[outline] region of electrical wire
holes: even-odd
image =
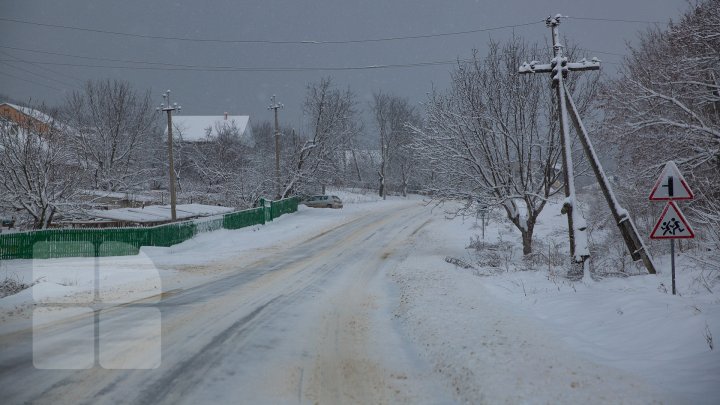
[[[359,66],[350,66],[330,67],[326,66],[302,67],[253,67],[231,66],[180,65],[164,64],[167,67],[141,66],[99,65],[56,62],[30,61],[26,62],[48,65],[78,67],[134,70],[182,71],[228,72],[293,72],[316,71],[342,71],[363,70],[420,67],[455,64],[459,62],[468,61],[463,59],[452,59],[454,60],[433,61],[399,64],[386,64]],[[0,59],[0,62],[8,62],[8,61]]]
[[[42,86],[53,89],[62,92],[65,91],[61,89],[56,87],[38,82],[24,78],[16,76],[6,72],[0,72],[0,75],[2,75],[30,83]]]
[[[294,67],[256,67],[195,65],[87,56],[0,45],[0,48],[56,56],[129,64],[141,64],[150,66],[129,66],[50,62],[22,59],[4,52],[1,53],[14,59],[15,61],[34,65],[45,70],[68,77],[79,82],[82,80],[57,72],[42,65],[133,70],[194,71],[223,72],[291,72],[314,71],[338,71],[405,68],[454,64],[465,60],[458,59],[399,64],[385,64],[361,66],[348,66],[332,67],[328,66]],[[279,44],[345,44],[390,41],[438,37],[467,34],[527,26],[543,22],[543,20],[520,24],[506,25],[488,28],[432,34],[362,39],[355,39],[342,41],[336,40],[298,40],[294,41],[218,39],[145,35],[73,26],[42,23],[24,20],[0,17],[0,21],[63,29],[139,38],[202,42],[238,43]],[[661,23],[656,21],[578,17],[565,17],[581,20],[607,21],[631,23]],[[624,56],[622,54],[584,49],[586,51],[617,56]],[[3,60],[6,64],[13,61]],[[58,82],[68,87],[66,83]]]
[[[654,24],[664,24],[667,22],[657,21],[640,20],[624,19],[598,18],[584,17],[564,16],[565,18],[581,20],[593,21],[614,22],[631,23]]]
[[[380,42],[441,37],[471,34],[511,28],[517,28],[527,26],[544,22],[545,20],[486,28],[482,28],[462,31],[406,36],[401,36],[344,40],[274,40],[252,39],[247,40],[233,39],[201,38],[164,36],[137,34],[125,32],[104,30],[82,27],[35,22],[31,21],[10,18],[0,17],[0,21],[53,28],[96,33],[137,38],[180,41],[249,44],[312,45],[341,44],[350,44]]]
[[[29,69],[22,69],[16,66],[15,63],[21,63],[33,65],[36,68],[44,70],[54,74],[65,76],[67,76],[61,73],[45,67],[16,57],[4,51],[0,51],[0,55],[4,55],[13,59],[15,61],[11,62],[7,61],[3,62],[5,64],[23,72],[29,73],[35,76],[42,78],[46,80],[51,81],[64,86],[73,88],[77,88],[77,86],[73,84],[68,83],[46,75],[35,72]]]
[[[6,46],[0,45],[0,48],[20,51],[54,56],[58,56],[82,59],[112,62],[130,63],[139,64],[158,65],[171,66],[196,67],[192,65],[175,64],[164,62],[153,62],[137,60],[118,59],[102,57],[95,57],[71,54],[48,51]]]
[[[22,69],[12,64],[13,62],[6,61],[2,61],[1,63],[6,66],[11,68],[21,73],[30,74],[38,78],[51,82],[62,85],[62,86],[73,87],[65,83],[56,80],[52,78],[26,69]]]

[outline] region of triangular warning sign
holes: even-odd
[[[660,218],[654,228],[650,236],[651,239],[690,239],[695,237],[694,233],[687,221],[673,201],[669,201],[664,209]]]
[[[676,165],[673,161],[669,161],[666,165],[654,186],[650,195],[649,199],[654,201],[663,200],[692,200],[694,196],[687,183]]]

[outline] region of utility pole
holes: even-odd
[[[282,109],[284,105],[276,101],[276,97],[274,94],[271,98],[271,105],[267,108],[270,110],[274,110],[275,130],[275,170],[276,192],[276,199],[278,200],[282,198],[281,192],[280,171],[280,142],[279,140],[280,134],[278,116],[278,109]]]
[[[564,189],[566,198],[561,212],[567,215],[571,257],[577,263],[584,264],[590,256],[587,239],[585,222],[576,208],[577,199],[575,191],[572,152],[568,122],[565,87],[564,82],[569,70],[599,70],[599,62],[594,62],[579,69],[574,69],[568,66],[567,58],[563,56],[563,47],[560,42],[558,28],[561,16],[557,15],[553,17],[548,17],[545,24],[551,29],[552,35],[554,57],[549,64],[540,65],[537,61],[522,64],[518,73],[532,73],[549,72],[552,76],[552,85],[555,89],[559,112],[564,182]]]
[[[641,260],[650,274],[656,274],[656,269],[653,260],[644,243],[628,211],[621,207],[613,191],[610,183],[594,150],[592,143],[569,91],[565,89],[569,108],[571,113],[571,117],[587,157],[595,175],[597,181],[615,220],[633,260],[636,261]]]
[[[168,150],[169,172],[169,185],[171,209],[171,218],[173,222],[177,219],[176,212],[176,178],[174,169],[173,152],[172,114],[173,111],[181,111],[181,107],[177,103],[171,104],[170,99],[170,90],[168,90],[163,94],[163,98],[166,100],[167,104],[161,103],[157,111],[162,111],[167,112],[167,122],[168,128],[167,132],[168,140]]]
[[[579,62],[569,63],[563,55],[563,48],[559,40],[558,27],[562,16],[558,14],[554,17],[548,17],[546,24],[552,31],[554,57],[550,64],[541,64],[536,61],[525,63],[519,68],[519,73],[551,73],[559,107],[559,115],[562,140],[563,172],[565,179],[565,190],[566,200],[562,211],[568,215],[569,234],[571,255],[576,262],[585,264],[589,256],[585,222],[575,209],[576,198],[573,173],[572,154],[568,122],[568,109],[577,132],[600,187],[621,232],[634,261],[642,259],[649,273],[656,274],[654,264],[627,211],[619,205],[592,145],[570,92],[565,86],[564,81],[570,71],[600,70],[600,62],[596,57],[589,61],[584,59]]]

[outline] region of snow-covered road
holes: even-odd
[[[97,366],[86,370],[39,370],[32,365],[32,332],[26,330],[3,336],[0,378],[4,398],[10,402],[77,403],[89,402],[176,403],[329,403],[448,402],[441,389],[434,389],[432,369],[404,342],[392,322],[393,291],[386,274],[410,253],[409,241],[428,219],[429,212],[415,201],[374,211],[242,266],[224,277],[189,289],[166,292],[158,303],[148,300],[146,306],[159,308],[162,315],[162,360],[159,368],[146,370],[107,370]],[[45,327],[42,336],[62,336],[59,342],[71,342],[87,322],[86,316]],[[133,319],[121,307],[104,311],[103,326],[121,330],[132,328]],[[103,365],[154,357],[154,345],[135,345],[131,353],[119,352],[116,359],[103,359]],[[49,352],[63,352],[65,347],[45,348]],[[217,266],[230,265],[235,259],[230,258]]]
[[[246,403],[250,404],[307,403],[313,404],[422,403],[671,403],[713,402],[711,396],[688,401],[656,383],[650,384],[638,367],[616,368],[566,343],[582,335],[572,329],[563,329],[564,334],[494,293],[498,283],[457,269],[443,260],[447,255],[463,257],[467,224],[445,220],[443,210],[426,207],[418,200],[389,200],[353,205],[341,211],[306,209],[261,228],[205,234],[175,247],[148,251],[162,277],[162,293],[119,305],[104,303],[100,314],[81,313],[58,322],[38,324],[34,331],[0,322],[0,396],[4,403]],[[91,268],[92,259],[59,259],[35,264],[46,275],[67,267]],[[130,267],[147,268],[147,257],[112,258],[114,272]],[[102,296],[113,298],[139,290],[138,277],[134,283],[101,291]],[[41,369],[81,363],[91,361],[78,370]],[[9,306],[22,321],[26,309],[14,302]],[[709,382],[717,378],[711,363],[703,375]],[[623,339],[624,330],[612,330],[613,336]],[[712,382],[698,385],[710,394]],[[143,294],[156,294],[152,282]],[[643,363],[634,357],[627,360],[632,365]]]

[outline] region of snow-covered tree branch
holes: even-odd
[[[695,220],[716,227],[720,227],[720,215],[717,210],[717,202],[720,198],[720,111],[720,37],[717,33],[720,26],[720,0],[706,0],[697,3],[679,22],[670,24],[666,29],[650,29],[641,35],[639,43],[625,60],[619,78],[608,84],[603,91],[607,113],[607,137],[615,142],[620,167],[624,177],[636,180],[638,184],[650,184],[666,161],[674,159],[698,195],[691,211]],[[637,186],[631,198],[643,198],[647,187]]]
[[[517,71],[523,60],[548,58],[540,49],[516,38],[503,45],[491,41],[487,57],[481,58],[476,52],[471,62],[460,62],[452,75],[451,89],[445,93],[433,92],[426,104],[426,119],[423,126],[413,128],[417,136],[415,147],[424,160],[432,181],[427,191],[437,200],[466,200],[464,211],[474,210],[477,204],[502,207],[509,219],[522,234],[524,255],[532,252],[532,236],[537,218],[551,196],[562,190],[561,149],[555,116],[556,109],[549,82],[542,77],[520,76]],[[585,105],[594,92],[595,80],[592,75],[590,80],[571,81],[569,87],[577,90],[579,105]]]
[[[68,144],[68,136],[64,129],[53,117],[47,115],[47,119],[40,125],[17,123],[4,118],[0,119],[0,204],[5,210],[27,214],[31,219],[33,229],[43,229],[50,226],[58,210],[58,206],[69,199],[75,191],[75,187],[80,180],[82,173],[74,163],[73,155]]]

